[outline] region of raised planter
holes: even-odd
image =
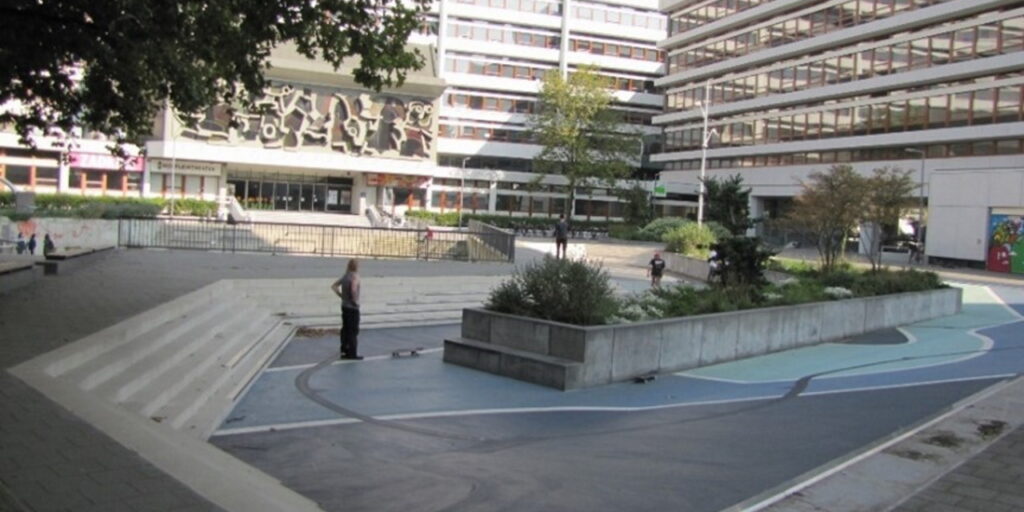
[[[710,269],[709,265],[707,261],[690,257],[675,253],[666,252],[662,255],[666,263],[666,269],[670,272],[701,280],[706,281],[708,277]],[[764,272],[765,278],[772,283],[779,283],[793,277],[789,274],[768,270]]]
[[[461,338],[445,341],[444,361],[564,390],[588,387],[626,380],[642,375],[678,371],[836,340],[880,329],[899,326],[958,313],[961,309],[962,291],[956,287],[939,290],[766,308],[607,326],[580,326],[494,312],[482,309],[463,309]]]

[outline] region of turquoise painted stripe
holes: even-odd
[[[983,286],[961,285],[964,291],[962,312],[956,315],[917,323],[903,329],[916,339],[911,343],[896,345],[855,345],[830,343],[797,349],[681,372],[676,375],[748,383],[772,381],[791,381],[809,375],[827,373],[826,377],[850,376],[913,369],[952,363],[983,354],[990,346],[987,339],[971,334],[972,330],[1019,320],[1017,316]]]

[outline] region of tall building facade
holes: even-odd
[[[568,192],[564,180],[554,175],[536,184],[531,161],[542,149],[529,138],[527,128],[545,72],[571,73],[587,63],[612,80],[615,107],[633,128],[646,134],[643,145],[637,146],[635,166],[651,166],[641,155],[659,147],[661,129],[650,122],[662,109],[664,97],[655,91],[654,81],[665,74],[664,54],[656,45],[667,36],[667,21],[654,0],[437,0],[410,42],[427,59],[424,69],[410,74],[403,87],[377,93],[358,87],[347,68],[338,69],[306,59],[287,47],[275,49],[267,76],[271,84],[258,101],[264,111],[243,114],[236,125],[230,122],[228,105],[217,106],[202,115],[197,128],[184,127],[168,112],[155,121],[154,138],[146,144],[145,158],[132,168],[121,168],[115,160],[103,157],[105,142],[75,139],[72,160],[59,158],[65,146],[44,141],[35,152],[19,147],[13,133],[0,137],[0,171],[23,187],[42,192],[58,190],[71,193],[218,198],[232,195],[248,208],[349,213],[360,214],[372,204],[397,210],[408,208],[520,215],[556,215],[563,210]],[[622,203],[609,189],[591,188],[578,195],[574,210],[577,218],[614,219],[622,215]],[[690,203],[660,199],[662,214],[681,214]]]
[[[696,192],[703,162],[708,177],[740,174],[752,189],[753,216],[771,219],[783,212],[810,173],[845,163],[866,174],[885,165],[909,170],[921,186],[919,202],[927,224],[927,255],[1024,273],[1024,247],[993,234],[1014,227],[1023,241],[1024,180],[1024,2],[989,0],[662,0],[662,8],[669,16],[669,37],[658,45],[667,52],[667,74],[655,82],[665,94],[665,112],[653,121],[664,129],[665,145],[652,159],[666,166],[661,178]]]

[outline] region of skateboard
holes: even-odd
[[[654,381],[656,379],[656,375],[646,375],[633,378],[633,383],[644,384]]]
[[[425,349],[422,347],[417,347],[413,348],[401,349],[392,351],[391,356],[394,358],[399,358],[405,356],[414,357],[418,357],[420,351]]]

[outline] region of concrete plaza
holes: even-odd
[[[446,498],[391,489],[386,479],[349,482],[344,493],[313,496],[322,507],[333,510],[384,509],[431,510],[444,505],[467,510],[486,510],[490,504],[506,509],[531,509],[531,503],[564,510],[600,509],[606,497],[597,483],[618,474],[635,483],[629,495],[636,509],[661,508],[715,510],[754,498],[769,499],[754,483],[771,481],[772,468],[765,468],[766,478],[731,481],[717,457],[741,466],[757,444],[736,443],[732,450],[714,448],[735,440],[786,429],[786,418],[804,418],[803,440],[790,448],[807,450],[808,465],[826,455],[837,460],[835,474],[771,505],[779,510],[801,510],[830,493],[856,493],[855,483],[841,479],[857,473],[845,456],[897,434],[913,441],[909,428],[952,409],[958,412],[941,421],[949,421],[984,408],[970,398],[999,382],[1001,389],[984,399],[1002,402],[1023,395],[1019,383],[1005,384],[1011,372],[1001,372],[1002,378],[980,378],[993,375],[982,371],[977,379],[904,389],[905,401],[893,403],[902,415],[886,414],[887,420],[823,451],[807,448],[817,436],[828,436],[831,429],[813,423],[844,413],[858,426],[858,407],[871,408],[869,394],[850,394],[841,401],[804,397],[742,426],[727,420],[737,406],[709,404],[700,408],[618,415],[593,411],[559,412],[533,423],[525,419],[494,423],[503,416],[463,416],[458,428],[505,439],[500,443],[468,452],[479,474],[468,473],[441,486],[476,482],[464,501],[449,503]],[[152,251],[117,251],[84,270],[38,281],[31,287],[0,296],[0,331],[3,339],[0,363],[7,369],[220,279],[279,278],[335,278],[345,261],[315,258]],[[0,378],[0,497],[0,510],[218,510],[217,506],[6,372]],[[945,468],[967,462],[921,492],[899,488],[900,495],[885,506],[911,510],[1013,510],[1024,506],[1024,495],[1020,494],[1024,437],[1008,411],[1006,431],[947,461]],[[622,428],[591,430],[586,437],[599,440],[598,459],[614,459],[620,471],[595,469],[588,485],[544,481],[545,501],[531,502],[538,488],[527,482],[502,480],[552,463],[566,471],[595,463],[591,458],[561,458],[549,440],[523,451],[513,445],[531,445],[526,440],[574,433],[573,424],[592,421],[602,415]],[[368,261],[362,272],[367,277],[495,275],[511,272],[511,265],[392,261]],[[588,254],[603,259],[622,289],[635,290],[646,288],[643,266],[653,248],[614,244],[588,244]],[[732,501],[709,496],[684,502],[663,491],[681,478],[706,478],[708,471],[719,471],[715,481],[744,499]],[[323,426],[317,433],[343,441],[353,434],[368,447],[388,446],[390,429],[364,425]],[[275,440],[263,433],[260,443],[226,441],[230,436],[216,436],[215,443],[252,464],[271,463]],[[639,393],[657,395],[674,382],[689,384],[672,393],[692,392],[692,382],[685,376],[660,379],[655,386],[618,385],[607,392],[636,398]],[[672,434],[702,446],[700,453],[671,451],[652,467],[652,457]],[[364,456],[394,458],[373,472],[411,471],[415,462],[402,469],[401,454],[371,451]],[[537,256],[546,241],[527,241],[517,253],[521,262]],[[653,426],[661,423],[705,425],[699,430],[665,431]],[[408,424],[439,428],[436,418],[407,419]],[[1000,283],[1012,298],[1019,281],[1003,279]],[[489,466],[495,459],[519,469],[511,473]],[[956,275],[959,281],[992,279],[992,275]],[[492,388],[481,385],[480,392],[507,393],[515,386]],[[275,475],[270,466],[262,468],[295,489],[287,474]],[[318,356],[288,355],[305,364]],[[694,419],[722,414],[720,423]],[[684,461],[690,468],[686,473],[672,473]],[[427,353],[415,364],[426,365],[434,355]],[[373,356],[373,336],[367,335],[365,343]],[[1001,359],[1021,358],[1008,349]],[[569,394],[568,400],[597,398]],[[441,482],[419,482],[415,489]]]

